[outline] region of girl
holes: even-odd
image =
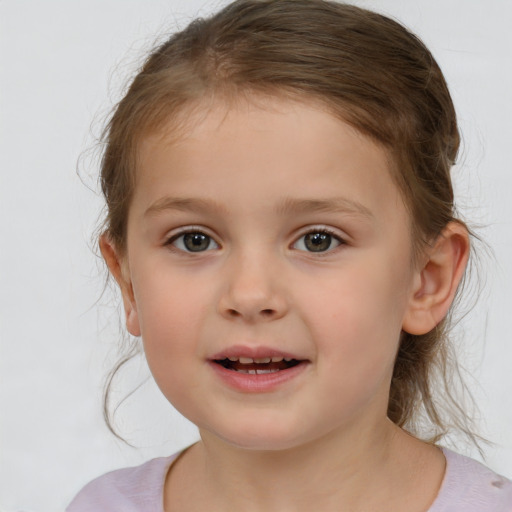
[[[68,512],[109,511],[358,511],[429,512],[452,511],[512,511],[512,483],[478,463],[434,444],[445,431],[446,420],[431,392],[435,374],[446,375],[448,318],[468,260],[471,239],[465,224],[456,218],[449,172],[458,152],[459,136],[452,102],[441,71],[422,42],[393,20],[359,8],[322,0],[238,0],[207,20],[198,20],[154,51],[116,109],[107,128],[101,180],[108,211],[99,247],[122,293],[128,331],[141,338],[152,374],[166,398],[199,428],[202,440],[178,454],[108,474],[88,484],[68,507]],[[422,412],[430,422],[428,431],[417,428]],[[450,419],[464,427],[462,413]]]

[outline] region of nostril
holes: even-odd
[[[227,311],[228,315],[232,317],[236,317],[240,316],[240,313],[234,309],[228,309]]]
[[[274,314],[274,310],[272,309],[263,309],[261,312],[262,315],[265,316],[272,316]]]

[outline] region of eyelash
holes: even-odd
[[[301,235],[292,245],[293,248],[301,241],[305,240],[308,235],[328,235],[330,238],[330,242],[329,246],[326,250],[316,251],[309,251],[306,249],[298,249],[304,252],[311,254],[315,254],[318,256],[322,256],[335,250],[339,247],[346,244],[345,240],[339,236],[340,235],[328,228],[324,227],[313,227],[306,232]],[[338,243],[332,248],[332,243],[334,241]]]
[[[340,246],[346,244],[345,240],[332,230],[325,227],[318,227],[310,229],[295,240],[291,247],[300,251],[321,256],[331,252]],[[171,236],[165,243],[166,246],[171,246],[175,250],[188,254],[207,252],[211,250],[220,248],[220,245],[215,241],[213,237],[204,232],[201,228],[194,228],[192,227]],[[329,246],[324,250],[315,251],[306,249],[304,240],[309,235],[327,235],[329,237]],[[185,246],[185,237],[188,235],[196,235],[203,236],[208,242],[206,247],[197,251],[191,250]],[[300,250],[296,247],[301,241],[305,248]],[[177,242],[182,238],[181,247],[177,246]],[[333,247],[332,246],[333,240],[338,244]]]
[[[211,245],[213,244],[215,249],[220,248],[219,244],[215,241],[213,237],[205,233],[203,229],[191,227],[176,234],[171,236],[165,243],[166,246],[171,246],[175,250],[188,254],[193,254],[197,253],[206,252],[211,249]],[[188,235],[201,235],[208,239],[208,244],[205,250],[201,250],[197,251],[189,250],[185,247],[184,243],[185,243],[184,238]],[[176,242],[181,239],[183,239],[182,242],[183,247],[177,246]]]

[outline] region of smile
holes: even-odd
[[[285,358],[281,356],[274,356],[272,357],[255,358],[245,357],[227,357],[223,359],[214,361],[215,363],[220,365],[224,368],[232,371],[254,375],[259,375],[275,373],[292,368],[300,364],[301,361],[291,358]]]
[[[285,353],[268,347],[260,347],[234,346],[213,356],[209,361],[210,366],[223,384],[239,392],[248,393],[270,393],[289,385],[288,383],[296,380],[305,372],[310,365],[311,361],[289,353]]]

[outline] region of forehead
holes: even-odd
[[[246,204],[259,193],[259,206],[286,198],[320,199],[332,196],[340,196],[360,203],[369,210],[383,211],[393,206],[403,208],[401,198],[391,176],[388,152],[381,146],[332,114],[324,107],[312,101],[302,102],[280,98],[258,98],[252,101],[218,102],[206,107],[196,107],[180,117],[178,124],[173,119],[159,131],[143,138],[139,147],[139,160],[135,197],[147,206],[166,194],[183,197],[212,195],[230,201],[231,205]]]
[[[391,152],[380,142],[364,134],[349,121],[344,119],[351,108],[320,97],[293,90],[279,89],[267,91],[244,91],[243,89],[230,92],[207,94],[203,97],[187,101],[175,110],[167,112],[164,105],[160,110],[160,114],[155,117],[155,122],[147,125],[134,135],[138,154],[143,153],[151,147],[181,143],[196,136],[200,133],[206,134],[210,128],[215,131],[223,125],[238,123],[237,128],[253,128],[258,124],[264,130],[265,119],[282,117],[283,120],[295,116],[296,120],[307,121],[323,118],[324,122],[352,131],[353,135],[372,142],[381,149],[392,160]]]

